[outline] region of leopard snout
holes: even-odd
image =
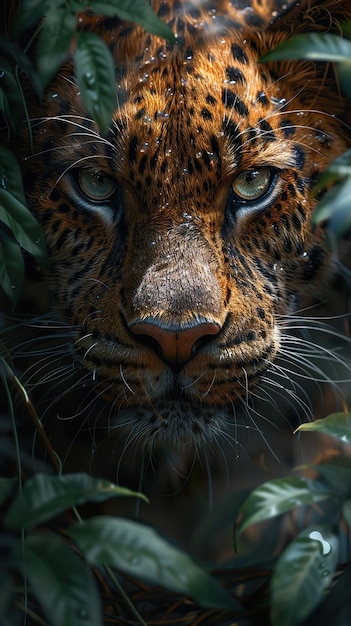
[[[188,361],[204,344],[211,340],[212,336],[219,333],[220,329],[218,324],[209,320],[196,320],[191,326],[183,325],[176,329],[167,326],[157,319],[153,319],[146,321],[136,322],[131,325],[131,330],[138,338],[143,343],[154,349],[165,362],[172,366],[181,365]]]

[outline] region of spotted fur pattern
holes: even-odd
[[[316,202],[309,192],[319,173],[350,145],[349,129],[342,120],[346,110],[332,67],[301,61],[261,63],[259,59],[281,41],[299,31],[339,32],[339,23],[351,18],[350,0],[291,2],[289,7],[270,2],[156,0],[153,8],[177,35],[175,45],[143,32],[140,27],[86,15],[82,27],[101,33],[114,54],[116,66],[116,109],[109,133],[101,137],[94,122],[87,117],[68,62],[48,88],[41,108],[31,107],[35,155],[29,155],[26,139],[16,148],[23,165],[29,204],[46,233],[50,259],[49,269],[37,268],[31,278],[40,293],[47,289],[50,309],[68,325],[73,366],[84,385],[91,405],[93,395],[107,402],[109,423],[131,443],[153,446],[199,446],[216,440],[225,429],[235,438],[238,416],[262,382],[277,373],[276,359],[296,348],[286,342],[286,320],[297,311],[316,303],[338,268],[327,246],[323,228],[310,229],[310,216]]]

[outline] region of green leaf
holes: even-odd
[[[11,506],[5,519],[5,525],[11,529],[29,528],[42,523],[58,515],[67,509],[88,502],[101,502],[116,496],[137,496],[146,499],[142,494],[136,493],[113,484],[109,481],[95,478],[83,473],[68,474],[59,476],[39,473],[27,480],[21,492]]]
[[[328,191],[319,203],[314,212],[312,218],[312,226],[322,222],[327,221],[327,234],[332,244],[334,244],[336,239],[347,233],[351,228],[351,213],[350,209],[351,187],[351,177],[348,178]]]
[[[320,486],[312,481],[305,478],[295,477],[288,477],[275,479],[267,482],[253,490],[241,508],[240,513],[242,520],[238,528],[236,538],[236,542],[238,542],[240,535],[250,526],[284,513],[291,510],[296,507],[324,500],[331,495],[320,490]]]
[[[105,135],[111,125],[113,113],[116,106],[116,99],[114,73],[114,64],[112,56],[109,50],[100,37],[90,32],[84,32],[77,35],[77,48],[74,55],[75,69],[78,86],[80,90],[84,104],[88,112],[98,125],[101,132]]]
[[[351,443],[351,413],[345,413],[341,412],[332,414],[325,418],[302,424],[295,431],[317,431],[334,437],[345,443]]]
[[[37,65],[44,87],[46,87],[57,73],[59,69],[69,54],[71,41],[75,34],[76,22],[76,15],[69,11],[65,5],[64,0],[60,0],[62,4],[55,7],[51,6],[47,14],[40,33],[38,48]]]
[[[26,54],[13,42],[7,38],[0,35],[0,50],[7,58],[9,57],[13,59],[31,82],[33,88],[38,98],[41,99],[42,95],[42,86],[39,74]]]
[[[347,457],[341,457],[334,462],[323,463],[323,464],[309,466],[310,468],[319,473],[330,492],[336,496],[343,498],[351,494],[351,459]]]
[[[278,560],[271,582],[271,620],[272,626],[294,626],[301,623],[316,607],[321,601],[324,591],[332,579],[337,565],[339,541],[328,526],[314,526],[304,530],[288,547]]]
[[[155,531],[136,522],[124,519],[105,516],[90,519],[81,524],[74,525],[68,530],[68,534],[76,543],[89,563],[96,566],[106,564],[117,568],[133,576],[144,579],[153,584],[162,585],[170,589],[183,594],[190,594],[203,606],[211,608],[221,608],[241,610],[240,606],[221,586],[218,582],[193,562],[189,556],[169,544],[157,535]]]
[[[343,93],[350,102],[351,98],[351,86],[350,82],[351,68],[351,58],[342,62],[338,63],[337,68],[337,72]]]
[[[351,499],[347,500],[343,503],[343,510],[342,512],[346,522],[351,530]]]
[[[0,188],[4,189],[14,196],[17,200],[23,204],[26,204],[26,200],[22,180],[21,172],[17,161],[13,153],[3,146],[0,145]]]
[[[17,483],[17,479],[11,478],[6,478],[0,477],[0,505],[2,505],[5,500],[9,497],[14,488]]]
[[[336,35],[328,33],[306,33],[294,37],[285,41],[263,57],[261,61],[265,62],[274,60],[305,59],[318,61],[337,62],[349,61],[351,56],[351,42]]]
[[[19,246],[8,227],[0,221],[0,283],[3,289],[9,298],[12,304],[15,305],[20,295],[24,278],[24,262],[22,252]]]
[[[47,0],[23,0],[20,7],[13,24],[12,33],[13,37],[17,37],[21,33],[31,28],[36,24],[40,22],[44,15],[50,2]]]
[[[159,19],[146,0],[108,0],[90,0],[89,5],[94,12],[101,15],[116,16],[122,20],[136,22],[142,26],[146,31],[152,33],[169,40],[175,41],[175,38],[169,26]]]
[[[313,196],[315,195],[328,185],[333,184],[338,181],[342,179],[351,175],[351,149],[349,149],[334,160],[318,177],[317,182],[312,189]]]
[[[3,110],[9,124],[13,130],[17,129],[22,121],[24,116],[23,96],[13,72],[13,70],[9,63],[2,57],[0,57],[0,85],[5,97],[5,106]]]
[[[0,220],[10,229],[18,243],[41,263],[46,263],[47,260],[45,238],[41,228],[26,206],[6,190],[0,188]]]
[[[82,559],[58,537],[50,534],[46,535],[32,535],[26,538],[24,545],[24,561],[23,558],[22,545],[19,541],[14,556],[19,568],[23,570],[23,574],[28,580],[30,589],[42,607],[51,626],[102,626],[102,613],[99,595],[92,574]]]

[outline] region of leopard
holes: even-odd
[[[221,457],[223,440],[236,458],[247,432],[257,431],[264,438],[264,423],[272,421],[271,404],[278,414],[284,394],[289,404],[296,400],[299,412],[307,406],[306,393],[289,380],[292,368],[304,368],[317,347],[303,336],[305,313],[314,310],[329,298],[331,286],[340,289],[343,263],[349,249],[346,237],[340,244],[340,255],[329,245],[326,222],[312,225],[312,216],[320,196],[310,193],[321,173],[350,146],[348,107],[333,64],[302,59],[264,61],[265,55],[292,36],[311,32],[341,34],[341,24],[351,19],[350,0],[304,0],[287,2],[227,0],[154,0],[152,9],[174,31],[174,43],[144,31],[140,25],[94,14],[91,10],[80,15],[81,29],[101,35],[114,57],[116,106],[108,133],[103,134],[87,113],[74,74],[72,59],[75,46],[46,90],[41,104],[27,96],[33,149],[26,128],[12,145],[21,166],[29,208],[45,233],[50,264],[41,266],[26,254],[26,282],[18,309],[29,335],[12,350],[16,364],[24,362],[23,383],[37,399],[43,418],[51,411],[66,429],[77,428],[68,446],[79,466],[78,440],[83,431],[95,442],[100,433],[120,449],[119,457],[150,457],[165,450],[198,459],[204,449]],[[35,341],[42,341],[44,348],[35,351]],[[255,408],[256,400],[263,402],[264,409]],[[28,366],[29,353],[35,360]]]

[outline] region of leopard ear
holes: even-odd
[[[331,33],[342,36],[342,25],[346,22],[351,21],[351,0],[293,0],[288,7],[276,16],[268,28],[257,36],[256,43],[260,57],[264,57],[282,43],[295,36],[310,33]],[[327,111],[331,114],[342,115],[346,118],[348,114],[347,107],[341,93],[338,77],[333,63],[327,62],[304,60],[298,56],[293,59],[268,61],[269,70],[274,78],[289,83],[294,93],[300,94],[300,102],[307,108],[313,108]]]

